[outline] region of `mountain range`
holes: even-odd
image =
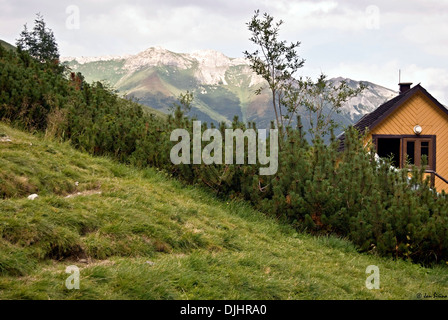
[[[0,46],[1,46],[6,49],[9,50],[16,50],[16,48],[12,45],[9,43],[5,41],[0,39]]]
[[[261,87],[266,82],[252,71],[248,61],[242,58],[231,58],[218,51],[208,50],[195,51],[191,53],[176,53],[160,47],[152,47],[134,55],[87,57],[65,57],[61,59],[75,72],[81,72],[88,82],[99,81],[106,82],[121,93],[131,97],[137,98],[140,103],[168,113],[170,108],[180,94],[189,91],[193,93],[194,99],[193,106],[190,115],[195,116],[200,120],[210,122],[230,122],[236,114],[244,122],[254,121],[258,128],[267,128],[274,116],[271,104],[271,98],[267,90],[263,90],[260,95],[255,95],[255,90]],[[334,115],[334,119],[343,126],[352,124],[368,113],[386,101],[397,95],[396,91],[384,87],[367,81],[361,81],[368,86],[361,94],[347,102],[343,107],[340,113]],[[336,84],[343,80],[354,89],[360,82],[348,78],[338,77],[329,80]]]

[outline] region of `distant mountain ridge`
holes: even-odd
[[[229,58],[220,52],[212,50],[203,50],[190,53],[176,53],[160,47],[153,47],[134,55],[90,57],[69,57],[61,58],[76,72],[80,72],[85,76],[87,81],[106,81],[121,93],[138,98],[141,103],[166,112],[179,95],[187,90],[193,92],[195,98],[191,114],[196,116],[200,120],[211,122],[231,121],[235,115],[245,122],[252,121],[256,122],[259,128],[267,128],[274,117],[269,93],[266,89],[259,95],[255,95],[254,91],[265,83],[263,79],[252,71],[248,61],[242,58]],[[335,115],[335,120],[344,125],[350,125],[386,101],[397,95],[396,91],[368,82],[362,81],[369,86],[361,95],[352,99],[342,108],[341,113]],[[329,80],[335,83],[345,80],[349,86],[355,87],[361,82],[345,78],[339,77]]]
[[[5,41],[0,39],[0,46],[1,46],[6,49],[9,50],[16,50],[16,47]]]

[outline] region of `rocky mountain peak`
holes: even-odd
[[[186,69],[192,67],[192,61],[188,59],[183,55],[172,52],[162,47],[158,46],[149,48],[135,55],[130,56],[126,61],[124,67],[126,69],[129,71],[135,71],[142,68],[146,67],[163,66],[161,65],[176,67],[182,69]]]
[[[255,121],[261,126],[268,127],[273,116],[268,91],[258,97],[254,92],[264,84],[264,79],[253,72],[247,60],[243,58],[231,58],[216,50],[199,50],[188,53],[177,53],[158,46],[149,48],[134,55],[93,57],[65,58],[65,61],[77,61],[71,63],[73,68],[83,73],[88,81],[107,80],[120,91],[138,98],[144,103],[161,110],[166,110],[172,103],[172,99],[185,90],[189,90],[195,94],[195,101],[193,114],[197,113],[203,121],[231,121],[234,115],[238,115],[244,121]],[[358,96],[353,98],[344,105],[337,119],[345,125],[354,123],[365,114],[370,112],[386,101],[396,96],[397,92],[369,82],[365,82],[369,86]],[[343,80],[351,87],[356,87],[360,82],[344,77],[328,79],[336,85]],[[98,64],[97,61],[111,61],[110,66],[106,63]],[[112,60],[120,60],[118,64]]]

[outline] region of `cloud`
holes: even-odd
[[[284,0],[268,1],[246,0],[189,0],[136,0],[132,1],[110,0],[62,0],[56,2],[52,0],[0,0],[0,38],[14,43],[25,23],[32,25],[36,13],[41,12],[50,28],[54,31],[62,55],[71,56],[134,54],[149,47],[159,45],[176,52],[189,52],[199,49],[214,49],[232,57],[241,57],[244,50],[251,50],[252,46],[248,39],[250,35],[245,24],[252,16],[255,9],[271,14],[277,20],[281,19],[285,21],[280,31],[280,38],[290,41],[302,41],[298,53],[306,59],[304,71],[312,75],[324,72],[333,76],[342,76],[372,81],[393,89],[397,87],[398,69],[402,69],[404,75],[409,75],[409,81],[420,82],[429,90],[447,101],[448,83],[445,75],[448,68],[448,39],[444,33],[448,28],[448,0],[402,0],[398,1],[382,0],[332,0],[312,1]],[[65,9],[70,5],[78,5],[80,14],[80,29],[70,29],[66,27],[67,14]]]
[[[334,77],[341,76],[360,81],[367,81],[375,83],[394,90],[398,91],[399,75],[399,70],[401,70],[401,82],[412,82],[414,86],[419,83],[441,103],[448,106],[448,93],[446,89],[448,88],[448,68],[438,67],[422,67],[415,64],[403,64],[396,60],[392,60],[382,64],[376,64],[356,63],[344,62],[339,64],[326,72],[330,77]]]
[[[448,30],[448,14],[441,14],[439,18],[435,19],[432,17],[421,17],[418,24],[406,26],[402,31],[403,37],[408,41],[417,45],[429,54],[444,57],[448,57],[448,39],[446,35],[446,30]]]

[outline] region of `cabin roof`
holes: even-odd
[[[422,92],[426,96],[439,108],[446,114],[448,115],[448,109],[439,102],[425,89],[419,84],[401,94],[384,103],[372,112],[365,115],[360,119],[353,126],[361,132],[365,132],[366,129],[370,131],[379,124],[398,108],[399,108],[406,102],[415,94],[418,92]],[[340,146],[340,150],[344,149],[345,134],[343,133],[338,137],[341,142]]]

